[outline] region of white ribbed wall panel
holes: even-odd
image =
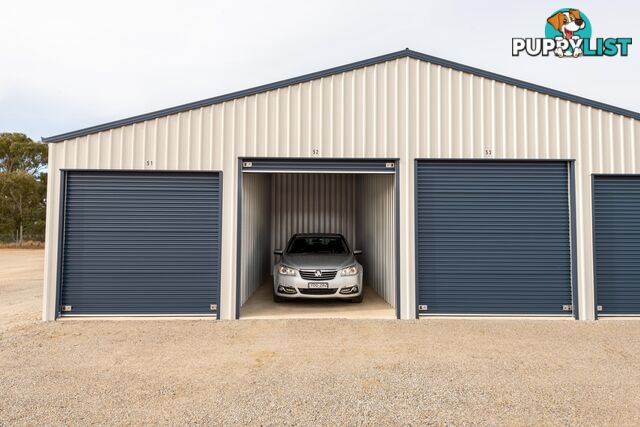
[[[265,174],[245,174],[243,178],[241,252],[241,286],[240,305],[244,304],[251,295],[264,281],[269,275],[272,267],[271,228],[270,214],[271,210],[271,192],[272,182],[271,175]]]
[[[272,192],[271,237],[272,249],[283,249],[291,236],[295,233],[338,233],[343,235],[353,248],[356,244],[355,209],[355,176],[343,174],[274,174]]]
[[[405,57],[319,79],[53,144],[50,150],[44,301],[44,319],[54,319],[57,272],[60,169],[223,170],[223,218],[221,290],[221,317],[234,318],[235,303],[237,204],[237,170],[239,157],[310,157],[317,152],[319,157],[398,158],[400,167],[400,247],[401,317],[415,317],[414,222],[414,162],[416,158],[485,158],[485,150],[490,149],[494,159],[576,159],[576,186],[579,307],[582,319],[594,319],[591,205],[591,173],[638,173],[640,169],[640,121],[630,118],[415,59]]]
[[[395,286],[396,282],[395,257],[395,212],[394,179],[393,175],[363,175],[356,178],[357,199],[356,218],[356,227],[358,243],[358,249],[364,250],[359,260],[364,268],[364,284],[369,286],[388,303],[395,308]]]

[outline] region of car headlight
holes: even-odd
[[[293,276],[296,274],[296,270],[293,269],[284,265],[280,265],[278,269],[279,274],[284,275]]]
[[[351,266],[341,270],[340,272],[341,276],[352,276],[358,274],[358,270],[356,266],[354,265],[352,266]]]

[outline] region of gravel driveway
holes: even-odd
[[[44,323],[34,321],[41,306],[30,303],[40,292],[41,280],[26,279],[14,269],[10,276],[0,280],[0,424],[208,424],[255,425],[416,424],[632,425],[640,423],[640,320],[588,322],[536,320],[432,320],[414,321],[374,320],[116,321],[67,321]],[[41,264],[33,265],[34,251],[24,251],[24,270],[41,271]],[[0,251],[0,276],[9,262],[5,251]],[[20,305],[20,298],[30,302]]]

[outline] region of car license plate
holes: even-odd
[[[312,283],[314,282],[308,284],[308,286],[309,288],[322,289],[328,288],[328,283]]]

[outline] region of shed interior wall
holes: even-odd
[[[364,282],[394,308],[396,299],[395,274],[396,270],[395,261],[395,200],[394,177],[390,175],[361,175],[356,177],[356,219],[356,232],[358,240],[358,246],[364,250],[359,260],[364,265]]]
[[[272,177],[268,174],[246,174],[243,178],[242,209],[242,218],[241,249],[243,256],[243,261],[241,265],[241,292],[239,297],[242,305],[246,302],[249,297],[260,285],[268,275],[272,264],[271,257],[271,214]]]

